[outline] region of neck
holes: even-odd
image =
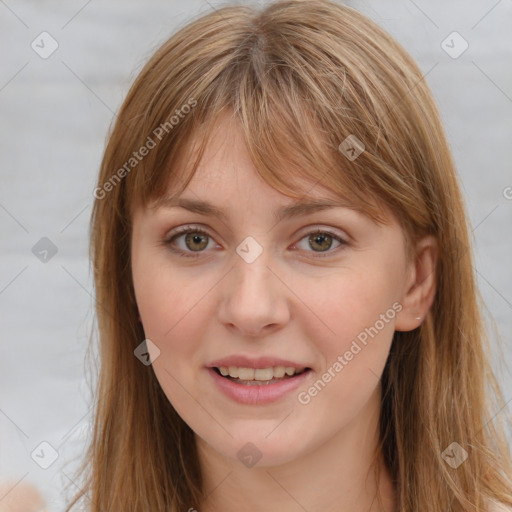
[[[377,452],[379,437],[380,390],[378,388],[357,419],[319,446],[283,465],[247,468],[238,462],[224,457],[196,435],[206,498],[199,508],[199,512],[255,512],[272,510],[289,511],[306,510],[310,512],[393,512],[395,508],[395,489],[391,477],[383,461],[382,454]]]

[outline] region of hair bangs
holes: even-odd
[[[218,76],[203,89],[200,96],[197,92],[188,95],[198,99],[198,105],[174,130],[172,134],[167,134],[152,154],[144,160],[140,170],[132,181],[129,193],[130,215],[137,206],[159,205],[163,200],[180,195],[193,178],[201,162],[205,150],[216,130],[216,124],[223,115],[229,114],[240,129],[256,171],[267,184],[288,197],[301,199],[322,188],[343,199],[345,203],[378,222],[386,222],[382,213],[386,205],[386,198],[376,185],[375,173],[379,173],[383,165],[380,161],[376,165],[375,156],[363,153],[357,157],[359,161],[349,159],[340,148],[340,142],[355,136],[353,123],[348,122],[351,116],[347,115],[345,124],[334,118],[325,124],[326,116],[320,117],[321,102],[310,93],[310,86],[291,67],[274,62],[269,55],[256,52],[250,45],[254,43],[261,53],[261,45],[248,40],[246,53],[235,55]],[[156,131],[155,127],[179,108],[176,102],[156,119],[146,122],[139,141]],[[183,98],[187,96],[183,90],[176,94]],[[366,136],[365,144],[372,143]]]

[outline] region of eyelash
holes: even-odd
[[[192,233],[204,235],[211,239],[211,235],[205,230],[191,226],[184,226],[179,228],[169,237],[163,240],[162,243],[179,256],[187,258],[197,258],[205,251],[197,251],[195,254],[172,247],[172,242],[182,235]],[[321,234],[326,234],[328,235],[340,243],[340,246],[336,249],[340,249],[344,246],[349,245],[348,242],[329,230],[323,230],[319,228],[305,234],[300,240],[312,235]],[[336,250],[326,252],[325,254],[312,252],[316,255],[313,257],[317,258],[330,257]]]

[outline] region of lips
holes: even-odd
[[[295,390],[309,378],[314,378],[314,372],[308,368],[298,374],[263,381],[253,380],[243,380],[227,376],[222,376],[219,370],[215,367],[208,367],[206,370],[213,380],[217,389],[228,398],[239,403],[249,405],[263,405],[293,396],[292,392]]]
[[[308,364],[285,359],[267,356],[264,356],[256,358],[252,358],[241,355],[235,355],[213,361],[206,365],[210,368],[233,367],[258,369],[273,368],[281,366],[288,368],[294,368],[299,371],[309,367]]]
[[[275,401],[291,392],[312,373],[312,368],[301,362],[269,356],[253,358],[240,355],[238,356],[231,356],[213,361],[207,365],[207,369],[220,390],[231,399],[246,404],[263,404]]]
[[[232,356],[212,362],[207,367],[213,368],[219,375],[236,382],[246,384],[268,383],[290,378],[300,374],[310,368],[300,363],[278,358],[264,357],[253,359],[242,356]]]

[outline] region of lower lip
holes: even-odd
[[[240,403],[253,405],[270,403],[278,400],[287,394],[291,393],[294,390],[310,376],[312,370],[307,370],[297,376],[278,381],[272,384],[251,385],[241,384],[221,376],[212,368],[208,368],[208,371],[219,388],[227,397]]]

